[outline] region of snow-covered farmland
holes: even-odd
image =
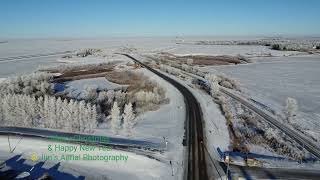
[[[186,44],[182,44],[180,45],[179,45],[175,48],[165,51],[176,55],[228,55],[235,56],[240,55],[248,57],[269,56],[287,56],[299,54],[304,54],[300,52],[288,51],[278,51],[272,50],[268,47],[264,46],[240,45],[202,45]]]
[[[285,57],[259,58],[255,59],[256,63],[242,65],[232,66],[203,67],[202,70],[210,72],[219,72],[238,80],[241,84],[246,93],[250,95],[255,100],[264,104],[280,114],[285,105],[286,98],[290,97],[294,98],[298,101],[299,111],[298,115],[294,123],[301,127],[304,131],[308,132],[316,139],[320,139],[320,130],[319,132],[320,124],[320,81],[319,77],[320,61],[320,56],[302,56],[298,57]]]

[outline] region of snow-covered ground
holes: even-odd
[[[299,107],[299,111],[296,123],[297,124],[304,129],[308,129],[309,133],[313,135],[316,139],[320,139],[320,95],[320,77],[319,79],[320,60],[320,56],[302,56],[298,57],[284,57],[262,58],[255,59],[256,63],[242,65],[232,66],[203,67],[202,70],[212,72],[216,72],[217,71],[239,81],[242,85],[242,89],[254,99],[266,105],[272,109],[280,113],[283,108],[287,97],[291,97],[297,99]]]
[[[33,165],[39,162],[45,162],[43,168],[48,169],[59,162],[55,160],[41,160],[42,155],[49,155],[53,154],[57,155],[60,159],[61,155],[65,155],[70,154],[83,156],[84,154],[88,154],[91,156],[97,155],[104,156],[117,156],[121,155],[127,157],[127,160],[122,159],[117,161],[91,160],[60,160],[61,163],[59,171],[71,174],[77,177],[80,176],[85,176],[86,179],[114,179],[112,180],[133,179],[141,180],[148,179],[174,179],[177,177],[171,176],[171,169],[167,162],[163,162],[133,153],[113,149],[106,151],[97,147],[93,150],[87,151],[80,151],[80,145],[48,141],[38,139],[24,138],[20,141],[20,137],[10,137],[11,146],[16,147],[13,153],[9,153],[9,149],[7,136],[0,136],[0,163],[16,155],[22,155],[22,158],[27,160],[23,163],[25,164]],[[58,152],[48,151],[50,144],[52,148],[54,145],[67,146],[75,146],[78,148],[73,152]],[[35,162],[31,161],[31,154],[36,154],[39,159]]]
[[[183,44],[179,45],[175,48],[165,51],[176,55],[229,55],[233,56],[242,55],[247,57],[266,56],[270,55],[273,56],[287,56],[299,54],[305,54],[303,53],[291,51],[278,51],[272,50],[268,47],[264,46],[240,45],[202,45],[186,44]]]
[[[76,80],[65,83],[65,92],[68,92],[69,96],[72,97],[82,99],[86,96],[86,93],[88,89],[93,89],[101,91],[104,90],[110,90],[117,89],[121,88],[121,86],[117,84],[113,83],[109,81],[104,77],[97,77],[99,78],[95,78]]]

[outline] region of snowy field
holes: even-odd
[[[130,38],[132,37],[122,38],[119,37],[115,38],[89,39],[18,39],[8,40],[8,43],[0,43],[0,58],[15,57],[20,56],[42,54],[69,51],[75,51],[79,49],[90,48],[99,48],[104,50],[109,56],[105,58],[89,58],[92,63],[96,63],[110,59],[113,53],[117,52],[121,52],[124,47],[130,48],[134,48],[141,51],[160,50],[174,44],[174,38]],[[78,59],[69,60],[67,59],[61,59],[61,55],[59,56],[41,57],[24,59],[9,61],[0,61],[0,78],[4,78],[10,76],[19,75],[32,72],[33,71],[40,67],[60,64],[65,63],[79,63],[84,60]],[[83,62],[82,63],[89,63],[87,62]]]
[[[314,138],[319,139],[320,137],[320,95],[320,77],[319,79],[320,60],[320,56],[302,56],[300,57],[288,57],[266,58],[261,58],[255,59],[256,63],[243,65],[231,66],[207,67],[202,68],[204,71],[215,72],[217,71],[237,80],[241,83],[243,89],[254,99],[262,103],[279,112],[283,109],[287,97],[291,97],[297,99],[299,107],[299,113],[296,123],[304,129],[309,129],[316,133]]]
[[[269,49],[269,47],[263,46],[241,45],[199,45],[187,44],[183,44],[178,46],[167,51],[165,51],[176,55],[228,55],[235,56],[240,55],[248,57],[269,56],[269,55],[274,56],[289,56],[299,54],[303,54],[303,53],[291,51],[277,51]]]

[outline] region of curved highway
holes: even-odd
[[[186,106],[187,117],[185,125],[185,135],[183,144],[187,147],[188,151],[187,156],[187,160],[185,164],[185,168],[184,179],[193,180],[208,180],[207,168],[205,150],[203,144],[204,136],[202,124],[203,121],[201,108],[198,102],[192,93],[185,87],[179,83],[172,79],[146,65],[133,57],[127,54],[121,54],[126,56],[142,66],[146,68],[157,75],[170,83],[180,91],[184,97]]]

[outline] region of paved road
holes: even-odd
[[[184,179],[193,180],[207,180],[208,178],[206,159],[206,152],[204,148],[203,143],[204,143],[202,121],[203,123],[202,112],[200,106],[198,102],[192,93],[185,87],[179,83],[165,75],[153,69],[131,56],[127,54],[122,54],[138,63],[170,83],[180,91],[184,97],[186,106],[187,117],[185,125],[186,132],[185,137],[183,144],[187,147],[188,150],[185,172],[186,170]]]
[[[146,141],[142,140],[138,140],[119,138],[107,137],[105,136],[91,135],[72,133],[59,132],[51,130],[37,129],[30,128],[12,127],[0,127],[0,135],[18,135],[26,137],[42,138],[55,141],[55,139],[59,141],[63,139],[68,142],[79,143],[83,143],[95,145],[110,146],[126,148],[137,148],[148,149],[152,150],[161,151],[165,150],[165,145],[162,141],[156,142]]]
[[[225,88],[221,87],[220,90],[222,92],[229,96],[238,101],[250,109],[254,112],[255,112],[259,115],[265,120],[269,123],[276,127],[293,139],[307,150],[317,158],[320,159],[320,147],[317,145],[311,140],[302,134],[284,124],[280,122],[275,118],[271,115],[258,108],[251,103],[247,100],[229,90]]]

